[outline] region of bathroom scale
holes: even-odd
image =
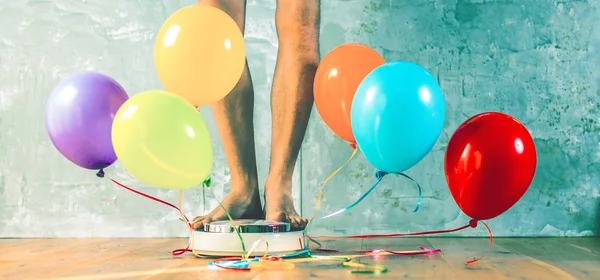
[[[243,253],[241,243],[236,232],[236,228],[240,233],[245,245],[247,251],[257,244],[249,256],[261,256],[267,254],[267,243],[268,245],[268,254],[290,254],[300,251],[304,249],[303,231],[292,231],[289,223],[279,222],[272,222],[261,220],[237,220],[233,221],[218,221],[205,224],[204,227],[193,231],[193,248],[196,253],[209,256],[238,256]]]

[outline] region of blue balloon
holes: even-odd
[[[371,164],[378,169],[390,173],[400,173],[410,168],[416,164],[431,150],[441,133],[445,119],[445,101],[440,86],[436,80],[429,72],[419,65],[408,62],[391,62],[380,66],[367,75],[356,90],[351,109],[351,124],[358,146]]]

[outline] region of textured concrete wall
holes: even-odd
[[[422,184],[425,198],[420,212],[411,213],[417,198],[414,187],[399,177],[388,176],[375,193],[352,211],[316,225],[315,232],[344,234],[373,232],[414,231],[460,226],[468,221],[451,198],[443,176],[443,153],[450,135],[461,122],[479,112],[497,110],[511,114],[525,123],[536,140],[539,162],[535,181],[525,197],[513,208],[489,223],[496,235],[591,235],[597,233],[600,184],[600,95],[598,91],[600,38],[595,31],[600,23],[599,1],[559,1],[369,0],[322,1],[322,54],[345,42],[367,43],[383,53],[387,60],[409,60],[423,65],[438,77],[447,99],[447,123],[441,138],[430,154],[407,173]],[[68,162],[51,145],[44,128],[44,106],[50,90],[62,77],[80,70],[96,70],[111,75],[123,85],[131,96],[145,90],[161,88],[152,63],[153,38],[164,19],[183,5],[193,4],[194,0],[124,0],[120,1],[32,0],[28,1],[5,1],[0,10],[0,236],[45,237],[88,236],[186,236],[186,230],[173,210],[123,190]],[[274,67],[277,42],[273,20],[275,0],[248,0],[247,42],[249,59],[257,96],[256,118],[259,170],[262,182],[267,172],[270,141],[269,93]],[[303,153],[303,213],[312,216],[319,184],[350,155],[351,150],[331,133],[314,111]],[[321,213],[327,213],[349,204],[373,183],[372,168],[360,154],[356,160],[330,183]],[[204,107],[203,114],[209,123],[215,144],[214,191],[220,199],[226,191],[229,175],[210,109]],[[177,193],[148,187],[138,182],[117,164],[106,172],[138,189],[171,201],[176,201]],[[184,211],[192,216],[217,205],[208,197],[204,207],[200,188],[185,192]],[[483,235],[485,231],[478,229],[457,233],[465,235]],[[299,202],[300,176],[296,176],[295,198]]]

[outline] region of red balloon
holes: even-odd
[[[460,125],[449,141],[445,155],[445,160],[444,164],[446,179],[452,195],[459,207],[466,215],[478,220],[485,220],[494,218],[511,208],[525,193],[533,180],[537,162],[535,144],[528,130],[517,120],[510,115],[494,112],[478,114]]]

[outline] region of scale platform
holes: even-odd
[[[241,243],[235,229],[239,229],[247,251],[255,244],[258,240],[261,240],[249,256],[261,256],[267,253],[267,242],[268,244],[268,254],[291,254],[304,249],[303,231],[292,231],[289,223],[277,222],[270,222],[262,220],[236,220],[232,223],[231,221],[219,221],[206,224],[203,229],[199,229],[193,232],[193,248],[196,253],[209,256],[238,256],[242,254],[242,250]]]

